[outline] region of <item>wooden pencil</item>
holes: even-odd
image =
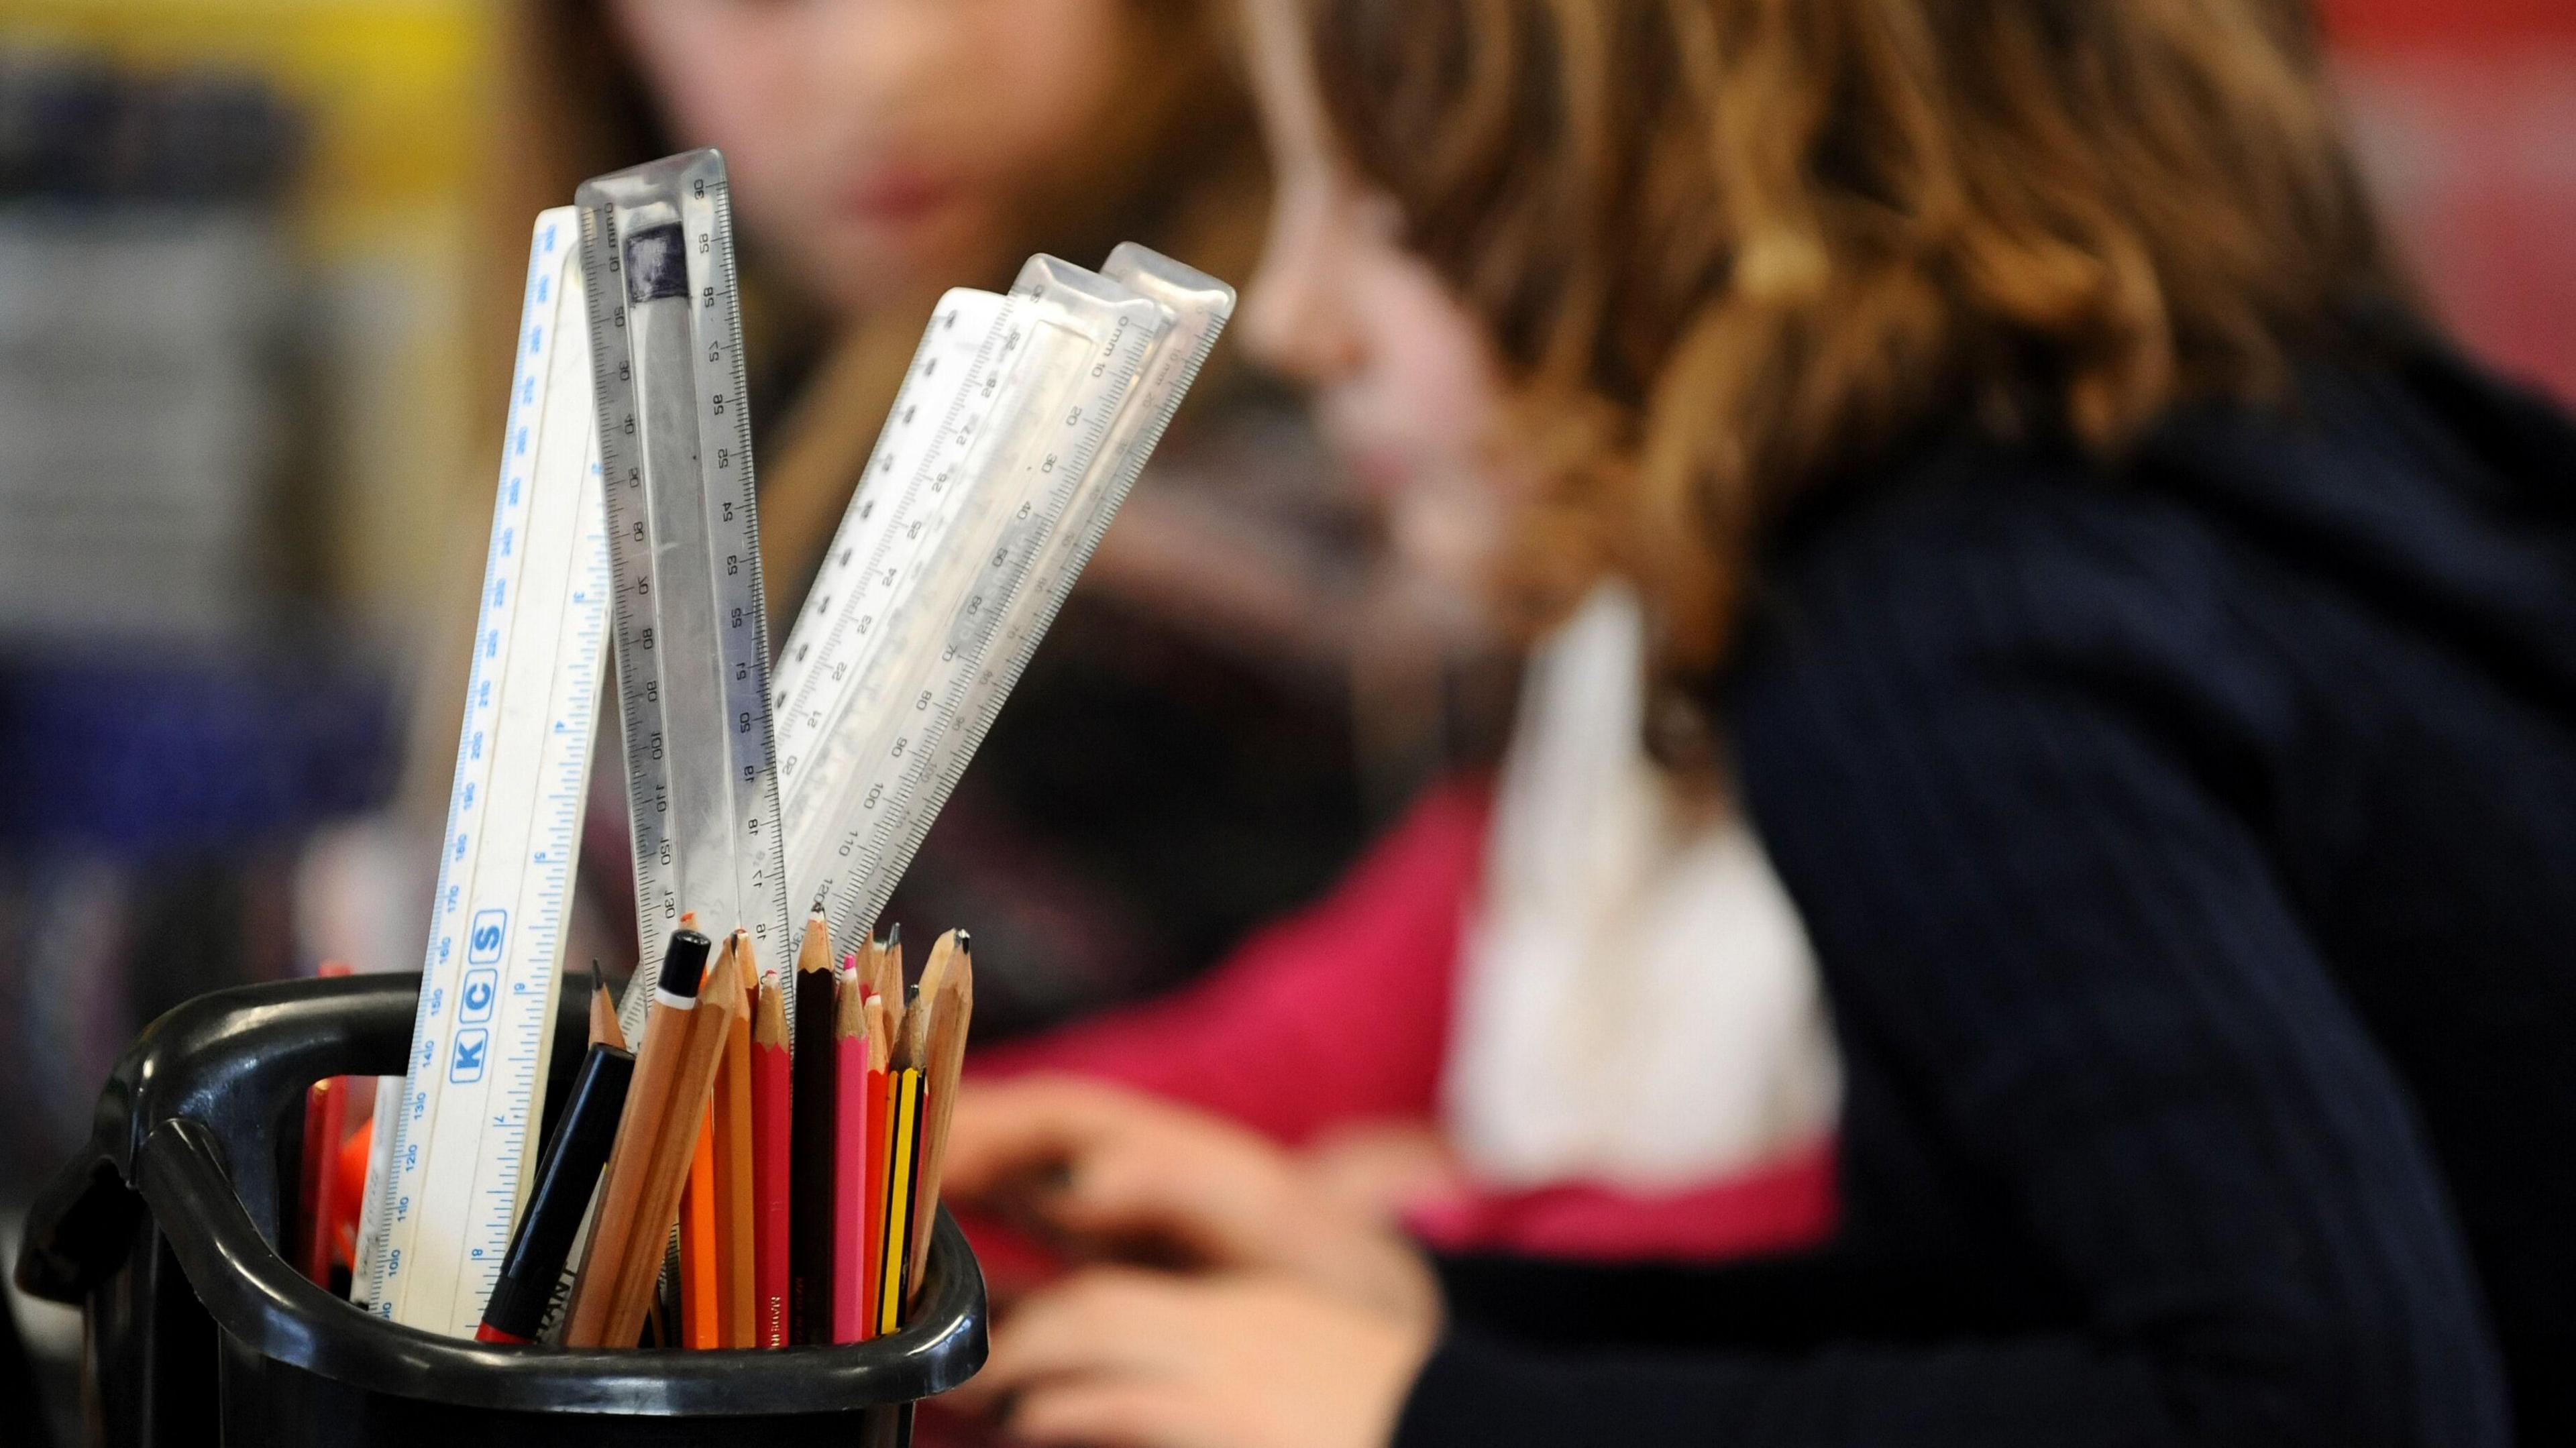
[[[902,1021],[899,1036],[900,1044],[894,1054],[898,1064],[926,1065],[928,1032],[933,1014],[933,1001],[953,968],[966,935],[959,930],[949,930],[936,940],[924,964],[922,972]]]
[[[789,1343],[790,1262],[789,1245],[793,1132],[792,1062],[781,991],[776,983],[762,982],[752,1031],[755,1303],[757,1346],[784,1347]]]
[[[867,1107],[864,1190],[862,1216],[864,1227],[863,1261],[858,1275],[866,1319],[866,1336],[873,1337],[882,1284],[888,1129],[888,1070],[894,1034],[890,1023],[894,1018],[882,996],[870,990],[864,1000],[867,1023],[867,1069],[863,1092]]]
[[[724,1347],[747,1348],[756,1345],[756,1263],[754,1215],[752,1012],[749,1008],[732,1016],[723,1060],[719,1067],[715,1121],[718,1202],[716,1225],[720,1260],[718,1276],[722,1300],[719,1335]],[[748,940],[736,958],[746,1004],[756,1001],[761,979]]]
[[[716,1174],[713,1112],[705,1113],[693,1138],[679,1213],[683,1345],[697,1350],[722,1346],[721,1325],[722,1286],[720,1276],[721,1250],[717,1234],[717,1211],[721,1195]]]
[[[904,970],[904,957],[901,927],[899,923],[891,927],[886,938],[876,945],[869,984],[877,995],[884,1000],[889,1031],[899,1034],[907,1004]],[[894,1035],[885,1038],[891,1051]]]
[[[671,1090],[671,1104],[651,1145],[647,1177],[636,1207],[636,1218],[606,1323],[607,1341],[622,1344],[635,1340],[653,1296],[667,1241],[694,1153],[694,1144],[711,1099],[714,1074],[730,1031],[730,1017],[745,1010],[739,971],[722,958],[707,977],[699,1006],[689,1027],[685,1057]],[[736,931],[725,944],[729,952],[748,948],[748,932]]]
[[[921,1124],[922,1072],[918,1066],[900,1065],[890,1068],[887,1083],[888,1112],[886,1189],[877,1334],[891,1334],[900,1328],[906,1293],[906,1272],[913,1234]]]
[[[617,1018],[615,996],[601,974],[597,961],[592,961],[592,991],[589,1015],[589,1045],[606,1045],[619,1050],[629,1049]]]
[[[832,1342],[849,1343],[867,1340],[873,1315],[867,1289],[867,1241],[871,1225],[867,1210],[867,1185],[874,1163],[869,1154],[869,1050],[865,985],[856,972],[839,982],[834,1033],[837,1087],[833,1206],[834,1250]]]
[[[949,966],[941,974],[934,998],[929,970],[925,970],[922,1003],[931,1016],[921,1062],[924,1072],[924,1115],[912,1248],[907,1279],[909,1293],[919,1292],[939,1200],[947,1137],[961,1075],[973,1001],[971,938],[962,930],[953,932],[955,947]]]
[[[660,1134],[688,1055],[702,971],[712,944],[703,934],[684,928],[673,933],[654,981],[654,996],[626,1105],[602,1181],[566,1314],[563,1342],[572,1347],[607,1346],[619,1280],[638,1234],[638,1206],[645,1190],[652,1146]],[[632,1346],[633,1328],[615,1345]]]
[[[832,1040],[836,986],[827,922],[819,910],[809,916],[800,950],[796,979],[790,1203],[790,1330],[792,1342],[803,1344],[830,1341],[832,1241],[831,1204],[835,1098],[835,1052]]]

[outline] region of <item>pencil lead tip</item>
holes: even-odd
[[[902,938],[900,921],[891,925],[885,941],[889,947],[900,946]]]
[[[956,950],[961,954],[971,954],[972,946],[971,932],[961,928],[955,931]]]

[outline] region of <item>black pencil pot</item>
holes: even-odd
[[[941,1216],[909,1327],[868,1344],[771,1350],[660,1351],[488,1346],[379,1321],[296,1272],[278,1252],[281,1142],[308,1085],[325,1077],[398,1074],[407,1055],[419,980],[407,975],[297,981],[215,992],[177,1008],[149,1027],[120,1061],[101,1096],[91,1143],[50,1185],[32,1211],[15,1273],[24,1291],[85,1309],[84,1410],[91,1440],[115,1448],[425,1445],[706,1445],[899,1444],[910,1437],[910,1403],[959,1385],[981,1365],[987,1349],[983,1277],[962,1235]]]

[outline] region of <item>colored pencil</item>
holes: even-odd
[[[327,1288],[331,1283],[333,1256],[333,1223],[338,1211],[338,1145],[344,1132],[348,1095],[347,1078],[334,1077],[315,1082],[307,1091],[300,1172],[298,1260],[307,1278]]]
[[[347,1129],[348,1108],[353,1087],[349,1077],[331,1077],[314,1083],[307,1092],[299,1181],[297,1239],[293,1252],[309,1279],[327,1288],[331,1285],[336,1218],[339,1214],[339,1148]],[[323,961],[316,970],[317,978],[340,978],[352,975],[352,968],[343,961]]]
[[[849,1343],[867,1340],[872,1316],[866,1273],[867,1243],[872,1224],[867,1211],[867,1184],[875,1164],[868,1150],[870,1115],[867,1089],[870,1078],[865,988],[856,971],[839,983],[834,1031],[837,1085],[833,1213],[834,1251],[832,1342]]]
[[[692,929],[674,931],[655,978],[655,995],[624,1111],[599,1191],[597,1207],[567,1311],[564,1340],[567,1347],[608,1346],[622,1275],[640,1231],[640,1204],[646,1192],[652,1150],[671,1108],[689,1048],[701,974],[713,942]],[[635,1339],[631,1329],[615,1345],[630,1346]]]
[[[724,1347],[746,1348],[756,1346],[756,1259],[754,1239],[753,1090],[751,1055],[752,1011],[747,1009],[733,1016],[718,1077],[717,1110],[713,1111],[718,1199],[716,1217],[721,1302],[719,1335]],[[747,949],[736,956],[746,1002],[756,1002],[760,982]]]
[[[693,1141],[680,1205],[680,1236],[682,1343],[693,1350],[722,1347],[721,1312],[723,1299],[720,1266],[723,1253],[718,1237],[717,1216],[721,1192],[717,1183],[714,1112],[703,1113]]]
[[[790,1246],[790,1297],[791,1341],[800,1344],[829,1342],[831,1319],[832,1241],[831,1203],[836,1083],[833,1032],[836,989],[827,922],[818,910],[807,921],[796,970],[797,1012],[793,1074]]]
[[[872,991],[865,996],[868,1052],[868,1066],[863,1095],[867,1103],[866,1168],[863,1217],[866,1228],[863,1259],[859,1276],[866,1308],[866,1337],[875,1336],[876,1304],[881,1296],[887,1153],[889,1137],[888,1070],[894,1033],[890,1023],[894,1019],[883,997]]]
[[[781,993],[777,984],[765,981],[760,985],[752,1038],[754,1199],[753,1216],[756,1346],[775,1348],[789,1343],[791,1156],[793,1106],[792,1063]]]

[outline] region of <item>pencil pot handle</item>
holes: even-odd
[[[326,1076],[387,1074],[401,1070],[418,994],[417,974],[291,981],[217,991],[182,1004],[149,1025],[113,1068],[94,1113],[91,1139],[34,1202],[16,1270],[22,1289],[49,1300],[76,1303],[127,1262],[131,1221],[145,1214],[132,1188],[146,1143],[160,1123],[185,1118],[210,1131],[230,1190],[261,1234],[273,1241],[277,1227],[277,1144],[286,1113],[309,1084]]]

